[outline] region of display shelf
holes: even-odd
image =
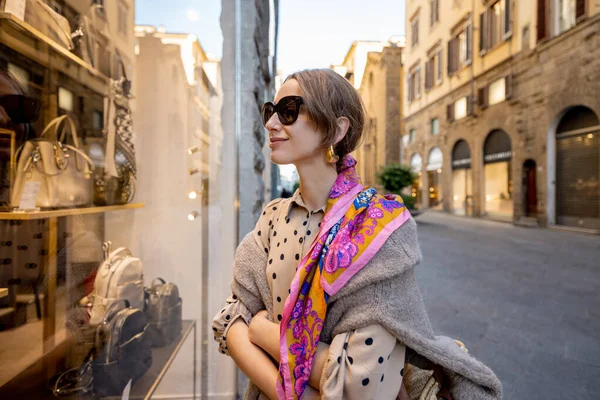
[[[31,25],[12,14],[13,13],[0,12],[0,24],[4,30],[7,27],[20,30],[30,37],[43,42],[54,49],[58,53],[87,70],[91,74],[107,82],[109,78],[107,77],[98,70],[71,52],[67,49],[50,38]],[[14,50],[22,50],[14,48]]]
[[[144,203],[130,203],[132,204],[109,206],[94,206],[90,207],[74,208],[51,210],[34,211],[30,212],[0,212],[0,220],[32,220],[49,218],[54,217],[61,217],[82,215],[91,214],[103,213],[122,210],[135,209],[144,207]]]
[[[181,333],[177,339],[167,346],[152,349],[152,365],[146,373],[132,385],[128,399],[140,399],[147,400],[151,399],[156,390],[183,346],[187,339],[192,335],[194,346],[194,352],[192,372],[192,399],[196,398],[196,320],[183,320]],[[46,381],[32,383],[32,375],[24,373],[8,384],[9,391],[4,388],[0,388],[0,395],[5,393],[18,394],[20,398],[44,400],[49,400],[56,399],[49,389]],[[91,400],[99,398],[90,393],[79,393],[71,396],[61,397],[68,400]],[[123,398],[120,394],[119,396],[104,397],[101,399],[110,400],[119,400]],[[41,364],[45,360],[40,360]]]

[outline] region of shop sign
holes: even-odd
[[[465,168],[470,168],[471,164],[471,158],[464,158],[466,159],[453,160],[452,163],[453,167],[459,168],[461,167]]]
[[[491,154],[489,154],[484,156],[484,160],[486,163],[503,161],[507,161],[511,159],[512,153],[511,151],[504,151],[506,152],[502,152]]]

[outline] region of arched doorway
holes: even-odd
[[[484,200],[484,209],[486,214],[492,218],[512,221],[513,213],[513,187],[511,161],[512,157],[511,142],[507,133],[498,129],[489,133],[484,143]]]
[[[465,140],[460,140],[453,146],[452,157],[452,173],[453,193],[452,210],[455,215],[472,215],[472,186],[471,155],[469,146]]]
[[[556,223],[560,225],[600,230],[600,122],[595,113],[587,107],[577,106],[568,110],[561,119],[556,130]]]
[[[411,194],[414,199],[415,197],[415,207],[420,209],[421,205],[421,200],[422,182],[421,184],[422,157],[418,153],[414,153],[411,157],[410,162],[410,168],[414,171],[417,176],[417,178],[413,184],[411,190]]]
[[[428,184],[429,206],[431,208],[442,208],[442,188],[441,177],[443,162],[443,154],[439,147],[434,147],[429,153],[427,165]]]
[[[522,180],[523,194],[523,208],[525,217],[537,218],[537,194],[536,171],[536,161],[529,159],[525,161],[523,168]]]

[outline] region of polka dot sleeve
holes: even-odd
[[[219,350],[221,354],[229,355],[226,342],[226,337],[230,327],[238,318],[242,318],[248,326],[252,318],[252,314],[241,301],[239,301],[235,295],[231,295],[226,301],[227,305],[220,310],[214,318],[212,324],[214,339],[219,345]]]
[[[388,399],[393,400],[398,396],[401,387],[405,357],[405,347],[391,334],[379,325],[372,325],[367,327],[335,336],[329,348],[329,355],[324,367],[320,384],[322,400],[336,399],[361,400],[371,399],[384,400]]]
[[[276,222],[276,219],[279,214],[279,209],[281,205],[282,199],[279,198],[272,201],[264,208],[257,222],[253,232],[253,235],[256,241],[259,245],[268,254],[270,247],[270,232]]]

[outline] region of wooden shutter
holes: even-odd
[[[466,52],[467,50],[466,60],[465,60],[467,63],[472,61],[472,24],[470,24],[465,28],[466,34]]]
[[[412,81],[412,74],[410,73],[409,72],[407,80],[408,92],[408,101],[410,102],[412,101],[414,97]]]
[[[453,37],[448,43],[448,74],[451,75],[456,71],[456,61],[455,61],[457,57],[456,48],[455,44],[457,43],[457,39]]]
[[[512,95],[512,75],[507,75],[505,78],[505,99],[510,99]]]
[[[473,115],[473,108],[474,101],[473,94],[471,94],[467,96],[467,115]]]
[[[427,89],[431,88],[432,84],[431,85],[432,79],[431,69],[430,66],[432,65],[432,61],[431,59],[427,61],[425,67],[425,89]]]
[[[480,52],[484,52],[487,48],[486,43],[487,36],[486,29],[487,29],[486,24],[486,20],[485,18],[486,14],[485,12],[481,14],[480,13],[479,38],[479,48]]]
[[[504,9],[504,15],[502,16],[503,20],[503,34],[504,38],[505,38],[511,34],[512,30],[512,23],[511,19],[512,17],[511,0],[505,0]]]
[[[578,20],[586,15],[586,0],[576,0],[576,20]]]
[[[485,86],[478,89],[478,93],[477,97],[478,107],[482,110],[488,107],[488,86]]]
[[[447,119],[450,123],[451,122],[454,120],[454,103],[452,103],[447,105]]]
[[[541,41],[547,38],[547,17],[546,0],[538,0],[537,9],[537,42]]]

